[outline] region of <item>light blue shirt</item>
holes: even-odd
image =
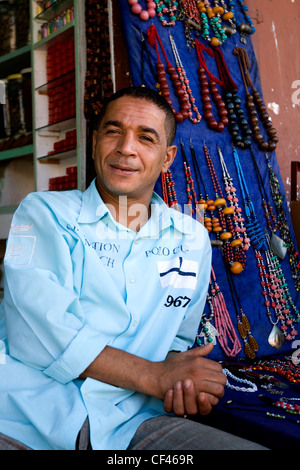
[[[163,361],[170,350],[184,351],[193,345],[205,303],[210,273],[211,250],[207,231],[199,222],[170,208],[154,193],[151,202],[151,217],[138,233],[115,222],[111,212],[101,200],[94,181],[84,193],[80,191],[33,193],[26,197],[14,215],[10,231],[5,258],[5,295],[0,310],[0,432],[19,440],[34,449],[74,449],[77,435],[86,417],[89,417],[92,449],[126,449],[137,428],[144,420],[164,413],[162,402],[158,399],[103,383],[93,379],[79,380],[79,376],[100,353],[107,344],[152,361]]]

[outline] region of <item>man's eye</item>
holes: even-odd
[[[106,132],[106,134],[117,134],[120,132],[116,129],[107,129]]]
[[[152,142],[154,142],[153,138],[147,135],[142,135],[140,138],[143,140],[150,142],[154,143]]]

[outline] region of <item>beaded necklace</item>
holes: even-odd
[[[291,360],[287,359],[283,361],[277,358],[272,359],[261,359],[255,362],[254,364],[245,366],[245,370],[257,370],[271,372],[272,374],[275,373],[287,380],[289,383],[298,384],[300,383],[300,365],[295,363]]]
[[[189,215],[192,216],[195,212],[199,213],[199,203],[194,186],[194,181],[192,177],[190,165],[189,165],[186,154],[183,142],[181,138],[180,144],[183,158],[184,170],[186,182],[186,188],[188,197],[188,201],[187,205],[189,209]],[[193,207],[193,202],[194,200],[195,210]]]
[[[139,4],[138,0],[128,0],[128,3],[131,8],[132,13],[139,16],[141,20],[146,21],[150,18],[153,18],[156,14],[155,9],[155,5],[154,1],[151,0],[147,0],[147,9],[143,10],[141,5]]]
[[[174,39],[169,31],[169,38],[174,56],[176,64],[178,76],[181,83],[181,88],[184,90],[189,101],[189,106],[190,108],[188,112],[189,118],[193,124],[199,123],[202,117],[195,103],[195,99],[193,96],[192,91],[189,84],[189,80],[188,80],[179,55]],[[195,119],[193,116],[193,111],[196,115]]]
[[[207,297],[207,303],[209,307],[209,314],[205,313],[202,316],[200,323],[200,328],[201,332],[197,335],[196,340],[197,344],[202,345],[201,337],[204,337],[204,344],[211,343],[216,344],[216,336],[220,345],[225,354],[229,357],[235,357],[241,350],[241,345],[236,333],[228,311],[224,297],[216,280],[215,273],[212,266],[211,270],[211,274],[209,290]],[[214,319],[216,328],[211,324],[212,319]]]
[[[205,185],[204,181],[201,174],[196,154],[192,141],[190,141],[190,147],[196,178],[198,188],[199,196],[198,204],[202,204],[204,208],[204,225],[209,232],[214,231],[217,236],[222,229],[218,218],[214,216],[214,211],[216,208],[213,200],[209,198]],[[223,246],[222,240],[217,240],[217,242],[211,240],[211,244],[214,245],[214,244]],[[201,191],[200,180],[205,193],[205,197],[203,196]]]
[[[147,31],[147,35],[148,41],[151,47],[155,47],[157,56],[157,62],[156,66],[158,81],[160,85],[161,94],[167,101],[172,108],[177,122],[179,123],[183,121],[189,117],[190,105],[188,100],[188,96],[183,88],[177,72],[176,71],[175,67],[173,67],[169,61],[156,28],[155,25],[151,25]],[[166,70],[169,75],[171,80],[180,104],[180,110],[178,113],[172,106],[172,101],[170,98],[170,94],[169,87],[167,82],[165,68],[164,63],[160,60],[158,48],[158,43],[159,43],[167,64]]]
[[[215,6],[215,9],[211,8],[209,0],[197,2],[197,7],[200,13],[202,21],[202,31],[201,35],[204,40],[210,43],[213,47],[222,45],[227,39],[227,34],[226,36],[225,31],[222,27],[221,19],[219,10]],[[214,36],[210,37],[209,30],[209,24],[213,31]]]
[[[239,201],[236,194],[236,189],[233,185],[233,179],[231,178],[224,159],[223,155],[219,146],[217,146],[218,151],[221,165],[223,173],[223,178],[225,185],[225,189],[229,203],[233,210],[233,219],[235,227],[234,230],[238,236],[231,244],[236,245],[243,246],[243,251],[248,251],[250,245],[250,240],[247,235],[246,231],[246,227],[244,225],[245,220],[241,213],[242,209],[240,208],[238,203]]]
[[[180,211],[180,207],[178,203],[175,187],[175,185],[172,174],[171,170],[170,169],[165,173],[161,172],[161,176],[162,190],[164,202],[170,207],[175,209],[176,210]]]
[[[247,379],[243,379],[232,374],[228,369],[224,368],[223,369],[223,373],[228,377],[229,377],[239,383],[245,384],[249,386],[248,388],[244,387],[237,386],[230,384],[228,378],[227,380],[226,387],[232,390],[244,392],[255,392],[258,390],[256,384],[255,384],[248,380]]]
[[[177,18],[178,2],[175,0],[154,0],[156,6],[156,10],[158,18],[162,26],[175,26]],[[166,20],[166,15],[170,16],[169,17],[169,21]]]
[[[191,47],[194,47],[194,38],[192,32],[196,31],[195,35],[198,36],[201,29],[201,18],[196,4],[196,0],[180,0],[180,11],[178,17],[179,20],[183,22],[184,30],[187,45],[189,52]]]
[[[222,132],[228,124],[227,110],[217,87],[217,83],[221,85],[223,82],[215,77],[209,72],[203,53],[204,49],[210,56],[214,55],[212,50],[207,48],[196,39],[195,44],[199,65],[198,73],[200,82],[202,99],[204,112],[203,117],[208,123],[208,128]],[[211,99],[210,98],[209,93],[211,93],[214,101],[218,110],[219,122],[213,118]]]
[[[249,126],[248,121],[245,116],[241,104],[242,100],[237,94],[236,90],[225,91],[224,97],[225,105],[228,112],[229,126],[229,131],[232,136],[232,141],[234,145],[241,149],[248,148],[251,146],[251,139],[252,131]]]
[[[240,47],[236,47],[233,52],[238,58],[239,64],[246,93],[246,106],[248,110],[250,124],[253,135],[253,140],[257,143],[260,150],[269,151],[274,151],[277,145],[278,139],[276,135],[277,132],[273,125],[263,101],[259,93],[255,88],[248,71],[251,66],[248,54],[244,48]],[[258,125],[259,119],[261,120],[268,136],[268,140],[265,140],[263,134],[261,133]],[[249,92],[248,87],[252,87],[252,94]]]
[[[266,161],[268,166],[270,187],[277,214],[279,228],[281,236],[286,244],[289,255],[289,260],[292,271],[292,275],[294,282],[295,287],[298,292],[300,289],[300,265],[299,252],[297,251],[289,229],[289,225],[287,221],[285,210],[283,204],[283,198],[278,178],[277,177],[272,166],[270,158],[267,152],[265,152]]]
[[[231,240],[236,235],[232,220],[233,211],[231,207],[225,207],[226,203],[215,171],[214,166],[207,147],[204,144],[204,151],[215,194],[216,200],[215,198],[214,204],[218,211],[219,219],[221,223],[222,231],[219,235],[219,237],[223,242],[223,250],[222,250],[225,262],[229,267],[230,271],[235,274],[238,274],[243,271],[246,259],[244,252],[241,251],[239,245],[231,246]]]
[[[227,37],[231,36],[236,33],[236,26],[234,17],[234,13],[231,8],[229,10],[224,0],[213,0],[214,8],[213,6],[213,11],[222,17],[222,21],[224,21],[229,22],[229,26],[225,24],[222,25],[222,29],[224,30]],[[221,6],[219,5],[221,2]]]
[[[254,360],[259,349],[259,346],[256,340],[251,331],[251,328],[249,320],[242,307],[240,299],[237,292],[231,272],[227,268],[225,269],[233,303],[236,315],[237,321],[237,328],[240,335],[244,343],[244,352],[247,357]]]
[[[235,18],[236,25],[241,35],[240,41],[244,44],[247,44],[246,35],[251,35],[255,33],[255,29],[254,24],[252,20],[248,14],[248,7],[244,1],[245,0],[237,0],[241,7],[245,20],[245,22],[242,22]],[[234,4],[234,2],[230,2],[228,3]]]

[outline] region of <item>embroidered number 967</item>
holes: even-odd
[[[179,296],[175,298],[173,296],[169,295],[167,298],[166,302],[163,306],[170,307],[173,305],[175,307],[179,307],[186,308],[189,303],[191,300],[189,297],[185,296],[186,297],[180,296]]]

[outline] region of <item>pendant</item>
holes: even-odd
[[[276,255],[282,260],[284,259],[287,251],[287,247],[285,245],[284,241],[274,233],[272,233],[271,240],[271,248]]]
[[[198,336],[197,334],[197,339],[203,337],[204,339],[204,345],[212,343],[215,345],[216,345],[216,337],[220,335],[219,334],[215,327],[209,322],[205,322],[205,324],[203,325],[201,333]]]
[[[285,338],[281,330],[275,325],[274,325],[268,339],[269,344],[277,349],[281,349],[285,341]]]

